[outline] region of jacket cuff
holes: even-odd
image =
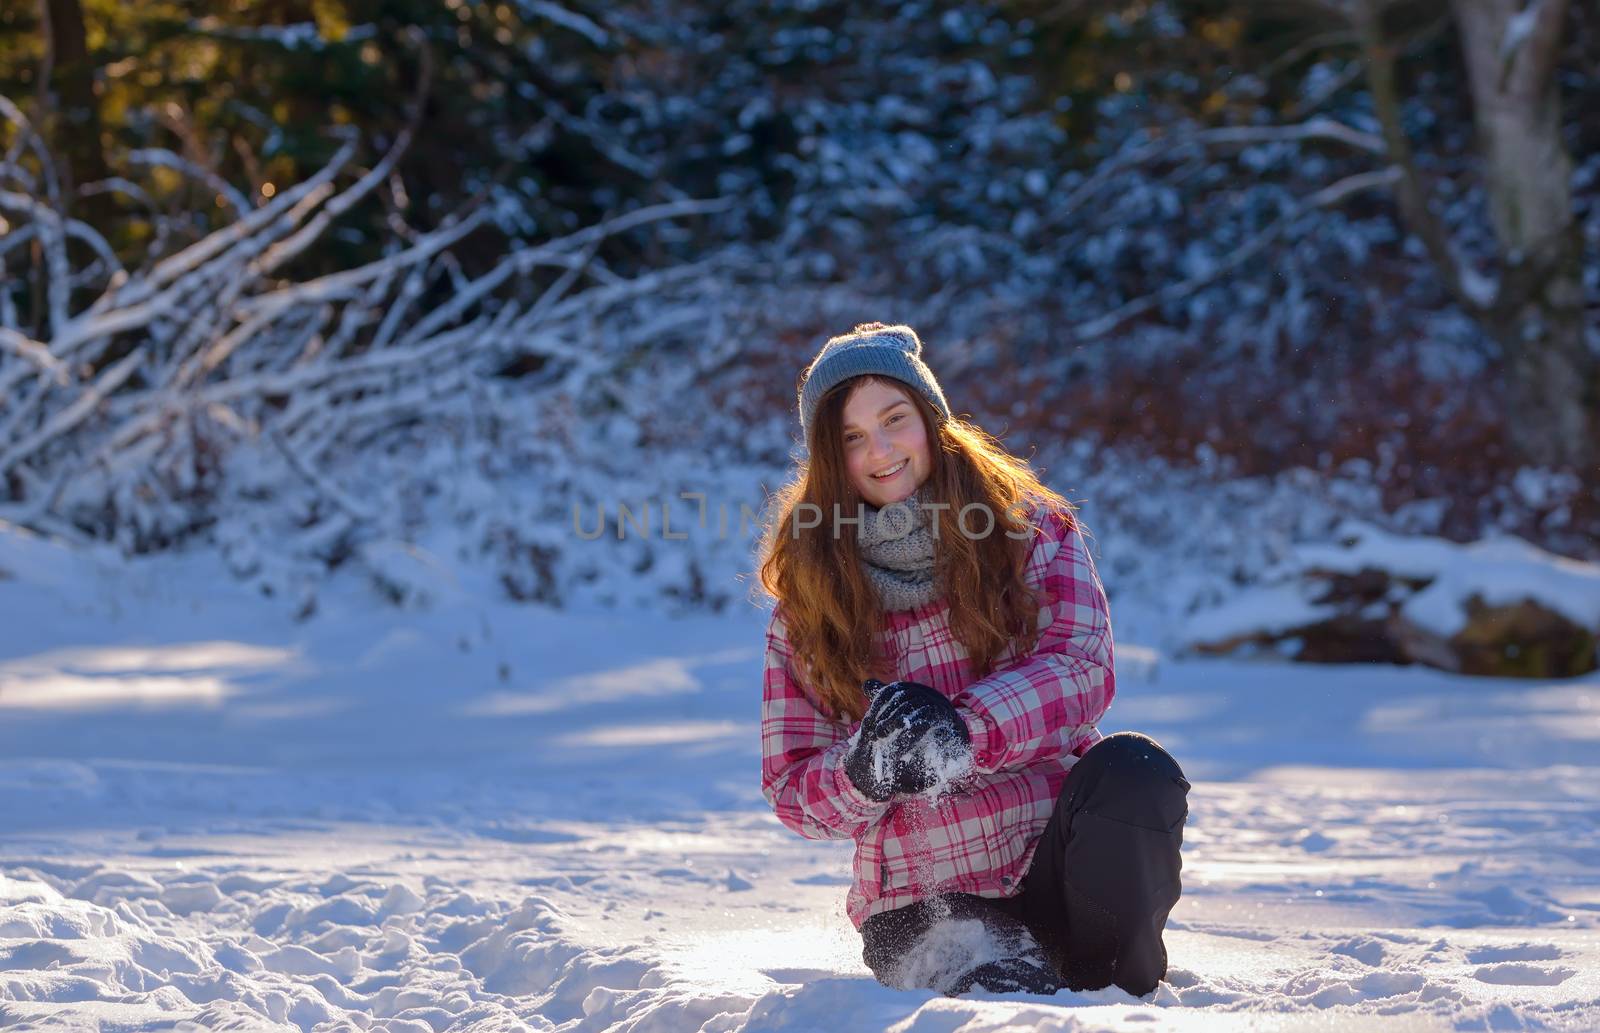
[[[834,787],[833,800],[841,814],[854,820],[869,821],[888,808],[892,800],[877,801],[867,796],[858,789],[844,770],[844,760],[848,746],[848,740],[837,745],[842,748],[836,748],[827,759],[827,767],[831,773]]]
[[[997,761],[1003,750],[1004,742],[996,722],[985,714],[969,707],[957,705],[957,713],[966,724],[970,737],[975,769],[982,773],[993,773],[997,768]]]

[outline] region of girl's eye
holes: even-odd
[[[853,434],[849,434],[845,436],[844,440],[846,444],[852,444],[858,439],[859,435]]]
[[[904,413],[894,415],[889,421],[890,424],[894,424],[904,418]]]

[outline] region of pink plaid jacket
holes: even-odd
[[[1069,518],[1049,514],[1041,519],[1024,577],[1041,594],[1041,634],[1033,652],[1018,658],[1013,645],[987,677],[973,680],[968,655],[949,629],[947,604],[941,599],[916,609],[887,613],[878,637],[898,679],[928,684],[953,700],[972,733],[976,773],[936,805],[914,795],[877,803],[858,792],[843,772],[843,762],[855,725],[830,720],[816,708],[793,658],[779,604],[767,631],[761,735],[763,792],[783,823],[807,839],[855,839],[853,883],[846,900],[846,912],[858,929],[866,918],[944,891],[1006,898],[1017,893],[1070,766],[1101,737],[1096,725],[1114,696],[1113,644],[1106,596],[1076,524]]]

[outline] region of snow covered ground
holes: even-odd
[[[1185,894],[1169,925],[1170,983],[1141,1001],[1119,991],[952,1000],[885,989],[870,978],[843,910],[849,844],[805,842],[778,825],[758,793],[757,753],[761,612],[667,620],[652,613],[564,612],[494,603],[492,586],[466,583],[427,612],[393,610],[352,578],[329,583],[310,622],[291,621],[284,601],[255,598],[204,554],[121,564],[66,553],[0,530],[0,701],[0,1027],[9,1030],[523,1030],[622,1031],[891,1030],[901,1033],[1019,1030],[1598,1029],[1600,1015],[1600,677],[1536,684],[1464,679],[1420,669],[1169,659],[1123,635],[1119,694],[1103,731],[1134,727],[1158,737],[1195,782],[1185,846]],[[1125,600],[1118,628],[1149,626]]]

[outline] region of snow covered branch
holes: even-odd
[[[0,381],[0,511],[42,530],[112,538],[134,548],[157,545],[205,524],[211,500],[230,490],[223,481],[226,458],[237,449],[267,442],[285,470],[340,516],[340,537],[388,515],[330,473],[324,462],[356,453],[393,428],[459,419],[479,399],[492,397],[508,363],[541,370],[531,387],[575,411],[616,404],[618,374],[662,342],[692,341],[723,263],[717,258],[627,276],[608,268],[597,257],[607,240],[660,223],[726,210],[727,199],[679,200],[628,211],[564,236],[465,263],[450,251],[491,224],[482,204],[419,234],[399,231],[373,262],[304,279],[283,275],[289,260],[314,248],[341,216],[389,178],[413,131],[408,127],[369,170],[352,171],[361,143],[348,135],[321,170],[254,207],[246,190],[225,191],[212,173],[166,153],[139,151],[128,164],[174,168],[230,200],[222,225],[168,256],[124,266],[98,232],[62,215],[48,187],[48,154],[24,167],[21,149],[40,146],[9,101],[0,114],[14,114],[19,138],[0,170],[0,213],[13,217],[0,256],[23,254],[44,289],[44,310],[9,319],[30,304],[11,281],[0,287]],[[129,180],[117,188],[133,196],[144,188]],[[14,249],[31,240],[42,258]]]

